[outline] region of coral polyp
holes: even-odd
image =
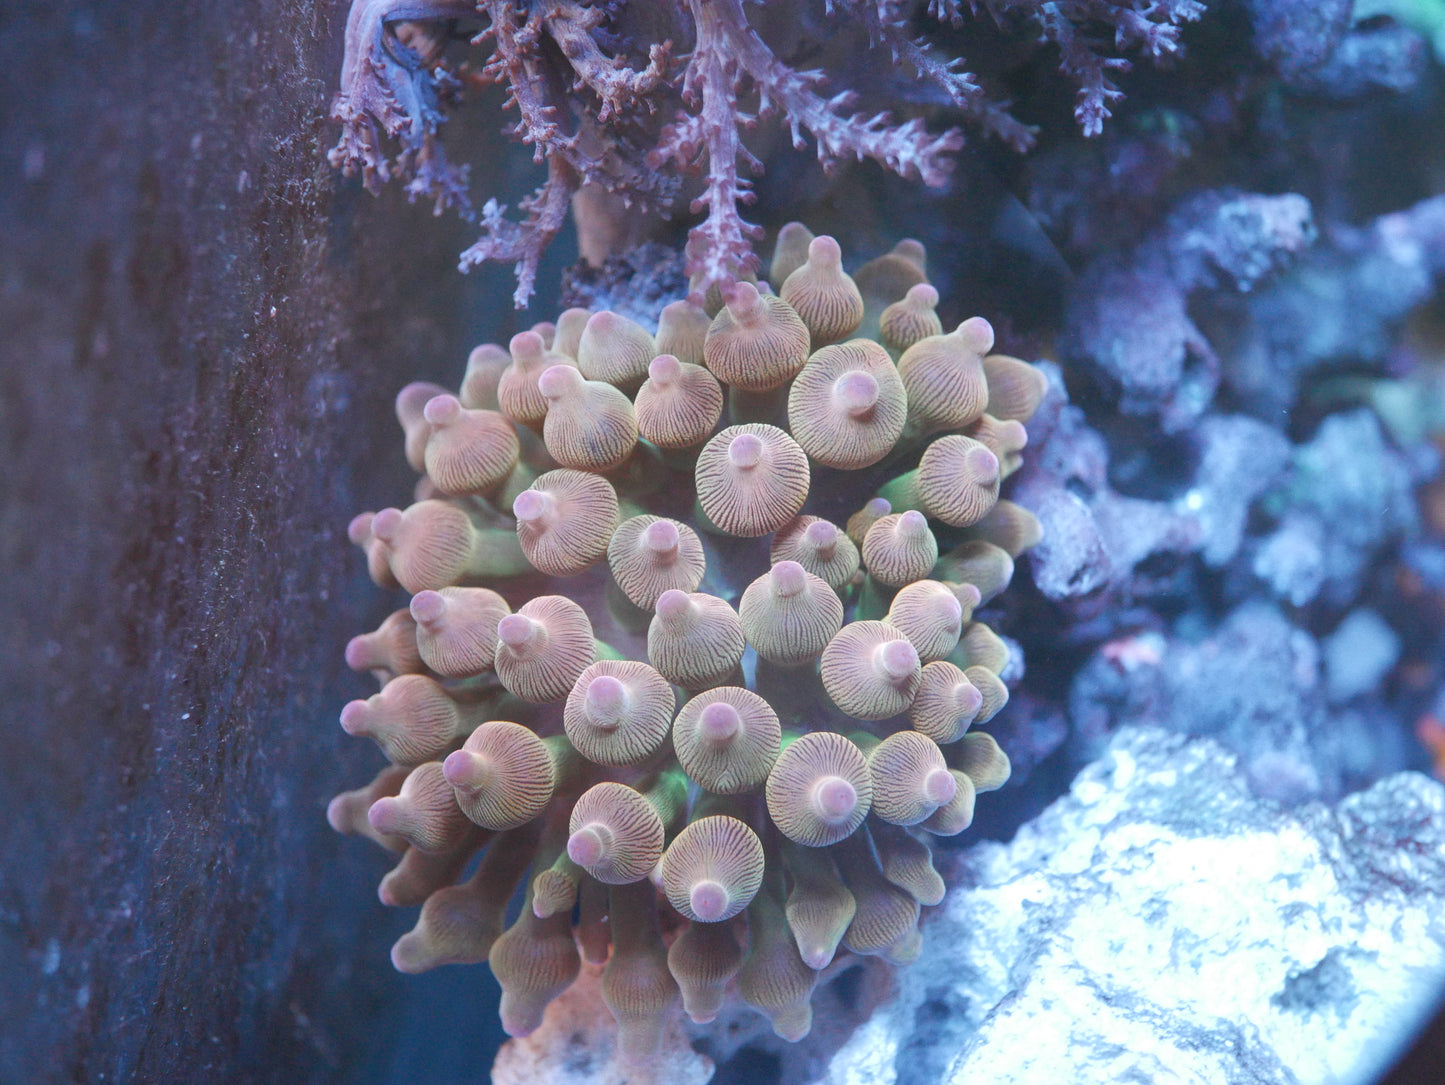
[[[1029,512],[998,500],[1000,480],[1018,463],[1040,384],[1027,364],[991,354],[993,330],[977,316],[944,335],[916,242],[886,256],[908,273],[848,275],[836,240],[787,229],[772,267],[793,265],[779,297],[765,284],[729,284],[709,325],[698,295],[667,306],[657,334],[611,313],[571,310],[500,347],[474,350],[461,396],[433,385],[408,384],[397,399],[408,461],[424,474],[413,506],[359,515],[350,529],[378,586],[415,592],[409,604],[347,647],[348,664],[381,680],[381,692],[345,706],[344,729],[374,739],[389,762],[372,784],[333,801],[331,823],[402,853],[382,899],[423,912],[392,954],[402,971],[488,959],[503,990],[503,1026],[514,1035],[529,1033],[586,960],[609,962],[601,984],[629,1058],[646,1059],[678,1006],[705,1024],[734,993],[769,1017],[778,1035],[794,1041],[809,1032],[817,974],[841,954],[877,955],[901,964],[920,952],[919,911],[944,895],[927,838],[968,828],[977,794],[1003,785],[1009,762],[992,738],[970,730],[1004,706],[1007,647],[973,612],[1008,586],[1016,553],[1039,535]],[[523,914],[504,930],[505,901],[525,886]],[[884,315],[882,341],[852,338]],[[456,884],[480,851],[476,874]]]

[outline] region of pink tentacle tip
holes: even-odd
[[[405,424],[420,418],[427,402],[439,393],[445,390],[429,382],[418,381],[409,383],[398,392],[395,401],[395,408],[399,419]]]
[[[587,825],[580,828],[569,837],[567,848],[569,858],[580,867],[596,866],[606,854],[606,846],[602,835],[594,825]]]
[[[856,789],[849,781],[841,777],[833,776],[822,779],[816,786],[814,793],[815,804],[819,814],[827,820],[836,822],[845,820],[851,816],[857,807],[858,799]]]
[[[525,1038],[533,1034],[540,1025],[532,1023],[530,1019],[520,1020],[513,1016],[503,1013],[501,1017],[504,1032],[511,1038]]]
[[[807,587],[807,573],[798,562],[789,560],[779,562],[772,567],[770,574],[772,584],[776,595],[784,597],[791,597],[800,593]]]
[[[427,627],[435,627],[442,621],[447,609],[446,598],[438,592],[433,590],[424,590],[413,597],[410,603],[410,612],[414,620],[420,625]]]
[[[835,952],[827,945],[810,946],[801,955],[805,964],[816,971],[823,970],[832,960]]]
[[[907,291],[907,297],[910,302],[932,308],[936,307],[939,301],[938,291],[929,283],[917,283]]]
[[[367,701],[358,699],[350,702],[343,707],[340,716],[340,724],[347,734],[354,736],[365,734],[370,720],[370,709]]]
[[[374,801],[368,810],[368,820],[373,829],[380,833],[393,833],[401,820],[402,804],[396,797],[385,797]]]
[[[912,644],[905,640],[887,641],[879,650],[878,660],[880,668],[887,677],[895,679],[905,678],[919,667],[919,658],[916,650]]]
[[[392,506],[381,510],[376,514],[371,523],[371,532],[374,537],[384,542],[393,542],[403,522],[403,513]]]
[[[935,768],[928,773],[923,783],[922,791],[928,801],[939,806],[947,805],[955,796],[957,788],[957,780],[945,769]]]
[[[526,645],[535,635],[533,623],[527,616],[520,614],[511,614],[503,617],[498,624],[497,631],[499,639],[505,644],[514,649]]]
[[[714,881],[701,881],[693,887],[690,894],[691,908],[701,922],[715,922],[720,920],[726,915],[730,902],[730,895],[724,886]]]
[[[961,716],[975,716],[983,705],[983,696],[981,691],[971,684],[964,685],[960,684],[956,689],[954,699],[956,708]]]
[[[534,330],[529,330],[514,335],[509,342],[509,352],[518,359],[540,356],[545,351],[545,343],[541,336]]]
[[[758,289],[752,282],[739,281],[720,287],[720,292],[726,307],[733,316],[740,319],[758,311],[760,295]]]
[[[627,687],[614,675],[598,675],[589,682],[586,693],[586,706],[595,723],[608,722],[615,726],[626,707],[627,697]]]
[[[871,374],[863,371],[851,371],[841,376],[834,385],[834,392],[839,406],[846,412],[852,415],[862,414],[872,409],[878,402],[880,391],[877,381]]]
[[[828,235],[819,235],[809,243],[808,252],[808,260],[811,264],[829,267],[841,265],[842,250],[836,239]]]
[[[346,832],[345,807],[346,803],[343,796],[335,796],[328,804],[326,814],[327,822],[334,831],[341,832]]]
[[[959,599],[951,593],[939,593],[935,600],[940,614],[948,623],[953,624],[961,622],[963,611],[963,605]]]
[[[742,718],[734,707],[724,702],[713,702],[703,709],[699,718],[700,729],[707,740],[716,743],[726,742],[738,734],[742,728]]]
[[[1000,466],[997,456],[987,447],[977,447],[969,450],[967,454],[967,463],[972,474],[981,482],[987,483],[991,482],[999,476]]]
[[[670,589],[660,595],[655,604],[655,611],[658,617],[666,621],[674,621],[680,619],[687,614],[691,607],[691,603],[686,593],[678,589]]]
[[[916,510],[908,510],[901,514],[898,522],[899,532],[904,535],[920,535],[927,530],[927,520],[924,514]]]
[[[742,433],[733,438],[729,444],[727,453],[730,461],[736,468],[745,469],[756,467],[763,457],[763,441],[753,433]]]
[[[661,386],[668,386],[676,383],[682,375],[681,361],[672,354],[661,354],[654,358],[649,364],[648,370],[650,379]]]
[[[390,952],[391,963],[396,971],[406,974],[413,974],[416,970],[416,963],[410,952],[411,947],[409,943],[412,935],[408,934],[399,939],[393,946]]]
[[[839,537],[839,529],[829,521],[819,520],[808,525],[804,533],[807,542],[820,552],[836,545]]]
[[[345,650],[345,661],[348,667],[355,671],[361,671],[369,669],[371,664],[371,658],[368,639],[364,634],[350,638]]]
[[[581,385],[583,377],[577,369],[568,365],[561,364],[551,366],[542,372],[538,378],[537,387],[541,394],[549,400],[555,400],[567,395]]]
[[[539,491],[530,489],[522,492],[514,499],[512,511],[514,516],[520,521],[531,523],[541,520],[548,512],[552,503],[548,494]]]
[[[372,525],[376,514],[372,512],[363,512],[352,518],[348,523],[347,532],[348,540],[357,546],[363,547],[369,542],[373,534]]]
[[[984,317],[976,316],[963,321],[956,330],[976,353],[984,354],[993,348],[995,340],[995,333],[990,323]]]
[[[450,394],[445,394],[432,397],[426,404],[423,411],[424,419],[434,425],[444,425],[455,421],[461,414],[462,406],[458,398]]]
[[[443,776],[453,788],[475,789],[483,764],[483,759],[473,752],[465,749],[459,749],[449,753],[443,763]]]
[[[651,550],[660,554],[665,554],[676,550],[680,542],[680,535],[675,524],[666,520],[660,520],[648,525],[644,533],[645,545]]]

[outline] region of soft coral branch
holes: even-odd
[[[1087,40],[1081,28],[1092,26],[1113,27],[1116,50],[1137,48],[1153,59],[1178,52],[1181,25],[1199,19],[1205,11],[1205,0],[967,0],[969,11],[976,16],[981,8],[1001,27],[1015,21],[1033,25],[1043,41],[1060,49],[1060,69],[1079,86],[1075,117],[1086,137],[1101,134],[1103,121],[1111,115],[1109,105],[1123,96],[1107,74],[1112,71],[1127,71],[1130,66],[1127,58],[1104,56],[1097,43]],[[963,0],[930,0],[929,11],[936,19],[958,25],[964,22]]]
[[[913,36],[909,23],[907,6],[898,0],[827,0],[830,12],[833,7],[851,12],[856,20],[867,29],[871,40],[889,48],[895,64],[911,70],[919,81],[941,93],[971,122],[1020,153],[1029,150],[1034,144],[1037,129],[1020,122],[1008,112],[1009,103],[991,98],[962,57],[948,57],[941,54],[924,39]]]
[[[340,90],[332,102],[331,117],[342,124],[341,136],[328,158],[346,174],[361,171],[366,188],[374,193],[396,172],[413,179],[407,190],[414,197],[423,193],[435,197],[438,212],[447,206],[469,207],[465,193],[466,171],[449,166],[436,135],[442,120],[440,84],[419,52],[397,37],[396,27],[417,22],[449,21],[476,13],[470,0],[356,0],[349,12]],[[402,149],[393,165],[382,150],[377,124],[387,136],[400,142]]]
[[[932,138],[918,119],[895,125],[885,112],[865,119],[850,112],[857,96],[847,91],[825,99],[816,90],[824,81],[823,72],[794,70],[780,61],[747,23],[740,0],[690,0],[699,26],[699,40],[704,17],[715,24],[717,44],[728,51],[755,86],[760,99],[759,115],[779,112],[790,126],[794,147],[804,147],[803,129],[816,141],[819,160],[830,167],[843,157],[872,158],[905,177],[916,177],[931,185],[942,184],[950,164],[945,154],[962,146],[962,135],[956,128]]]
[[[396,174],[408,179],[407,193],[466,210],[466,171],[448,164],[437,136],[446,106],[462,86],[445,68],[442,50],[456,22],[485,17],[486,25],[473,44],[492,43],[491,56],[471,81],[503,84],[517,119],[510,131],[548,165],[547,181],[522,205],[524,219],[510,222],[494,200],[481,213],[483,237],[463,254],[461,267],[496,258],[515,262],[520,307],[529,299],[542,252],[564,223],[570,198],[583,184],[596,185],[649,209],[665,209],[676,192],[680,172],[701,173],[704,191],[691,207],[705,216],[688,240],[689,270],[699,286],[730,279],[752,270],[751,240],[760,232],[740,214],[753,195],[741,171],[761,167],[743,144],[742,133],[762,119],[776,117],[787,124],[795,148],[812,139],[825,170],[849,159],[871,158],[899,175],[936,186],[944,182],[963,135],[956,127],[934,135],[919,118],[896,120],[887,112],[858,112],[854,93],[826,89],[823,72],[795,69],[776,55],[746,18],[743,0],[525,0],[352,0],[341,89],[332,107],[343,133],[330,159],[347,173],[359,171],[371,191]],[[1062,69],[1080,86],[1076,116],[1087,135],[1097,134],[1119,92],[1109,78],[1129,62],[1106,53],[1082,28],[1111,27],[1117,47],[1159,57],[1179,50],[1179,26],[1203,13],[1203,0],[965,0],[930,0],[928,11],[936,19],[960,25],[984,12],[1000,24],[1022,23],[1060,51]],[[831,24],[860,29],[901,68],[967,120],[1019,150],[1030,147],[1035,131],[1017,120],[968,70],[963,58],[942,54],[911,25],[919,0],[825,0]],[[682,66],[672,63],[673,41],[693,42]],[[385,138],[401,145],[393,160],[381,149]]]
[[[602,13],[564,2],[520,9],[510,0],[482,0],[491,23],[475,42],[491,39],[495,47],[481,78],[508,86],[506,106],[519,113],[512,134],[534,147],[534,159],[548,164],[548,180],[522,205],[528,216],[518,224],[504,220],[501,206],[490,200],[483,217],[484,236],[461,256],[462,270],[487,260],[513,260],[519,284],[513,298],[519,309],[528,303],[542,253],[564,224],[570,199],[585,181],[653,206],[666,206],[673,190],[666,179],[647,175],[626,131],[619,130],[604,137],[595,129],[625,107],[636,106],[661,81],[668,51],[663,45],[651,48],[649,66],[638,71],[604,54],[589,35],[600,23]],[[591,89],[601,104],[595,117],[574,114],[568,95],[583,87]],[[570,74],[559,72],[546,48],[550,40],[571,63]]]
[[[941,185],[948,172],[946,153],[962,146],[961,133],[954,129],[934,138],[918,119],[895,125],[886,113],[864,118],[850,112],[856,97],[846,92],[826,99],[816,90],[823,82],[822,72],[799,72],[782,63],[748,24],[740,0],[688,0],[696,29],[696,42],[684,76],[683,94],[697,112],[683,116],[663,134],[653,161],[673,160],[687,168],[706,158],[706,190],[692,210],[707,210],[707,218],[689,235],[689,271],[700,288],[731,279],[750,269],[752,258],[747,239],[758,234],[757,228],[743,221],[737,207],[751,197],[737,171],[740,157],[750,166],[759,165],[742,146],[739,131],[754,124],[757,118],[779,113],[789,125],[794,147],[805,147],[804,131],[815,140],[819,160],[830,170],[843,157],[872,158],[904,177],[916,177],[931,185]],[[738,107],[750,83],[759,100],[756,117]]]
[[[618,58],[607,56],[598,45],[595,33],[605,20],[603,11],[559,5],[551,10],[544,19],[545,25],[576,73],[576,86],[587,86],[602,104],[596,120],[604,123],[628,108],[653,109],[653,102],[647,97],[659,87],[665,76],[671,43],[657,43],[650,46],[647,68],[640,70],[631,68]]]
[[[505,219],[505,207],[490,199],[483,207],[480,222],[484,235],[460,255],[459,268],[464,271],[485,261],[501,261],[514,263],[518,284],[513,297],[517,308],[525,307],[532,293],[539,264],[546,247],[564,225],[572,196],[580,185],[577,176],[559,156],[548,159],[548,179],[533,195],[522,201],[521,208],[528,216],[521,224]]]

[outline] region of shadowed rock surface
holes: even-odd
[[[7,738],[0,779],[11,813],[0,832],[0,1080],[392,1080],[423,1035],[430,1065],[453,1080],[486,1080],[496,987],[484,970],[412,980],[391,974],[385,953],[407,919],[386,914],[365,887],[381,876],[383,858],[343,843],[325,824],[325,801],[375,757],[344,741],[334,714],[363,685],[340,660],[346,638],[386,612],[344,536],[348,515],[407,485],[389,400],[406,378],[452,374],[483,326],[504,337],[514,329],[505,269],[463,278],[453,270],[468,229],[391,195],[378,202],[335,180],[322,152],[332,137],[323,120],[337,66],[344,5],[276,2],[176,6],[145,1],[119,6],[96,3],[21,4],[0,16],[0,328],[0,430],[6,462],[0,477],[0,729]]]

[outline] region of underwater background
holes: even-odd
[[[1008,353],[1041,364],[1051,383],[1008,495],[1038,515],[1045,538],[1020,564],[997,625],[1016,651],[1009,705],[989,728],[1011,758],[1014,777],[944,851],[952,893],[925,922],[924,958],[891,978],[869,965],[832,986],[813,1041],[790,1049],[740,1017],[735,1034],[700,1041],[719,1082],[1042,1080],[1062,1065],[1084,1080],[1445,1081],[1438,1015],[1444,979],[1445,487],[1439,476],[1445,417],[1445,140],[1438,4],[1328,4],[1214,3],[1183,30],[1184,57],[1114,76],[1124,93],[1097,139],[1080,135],[1058,57],[980,19],[963,31],[927,24],[944,47],[973,50],[1039,138],[1026,155],[971,131],[947,182],[933,189],[864,163],[829,174],[767,125],[749,143],[766,166],[747,216],[773,236],[790,219],[840,238],[851,267],[910,236],[924,242],[946,322],[984,314]],[[326,801],[374,773],[377,758],[335,725],[341,704],[374,691],[342,658],[346,641],[398,605],[373,587],[345,529],[353,512],[393,504],[412,489],[391,400],[412,379],[455,386],[473,345],[500,342],[567,307],[682,296],[685,216],[601,272],[579,266],[570,225],[542,258],[530,310],[514,311],[507,265],[454,270],[476,228],[388,190],[375,200],[327,163],[347,6],[329,3],[17,3],[0,12],[0,426],[9,460],[0,476],[0,721],[7,744],[0,772],[12,808],[0,836],[0,1081],[486,1081],[501,1042],[497,985],[484,966],[399,976],[387,951],[415,920],[376,902],[384,858],[326,825]],[[452,160],[472,162],[471,189],[515,202],[538,183],[529,150],[497,139],[502,93],[494,87],[451,116],[445,134]],[[821,5],[770,5],[756,16],[778,49],[866,93],[910,99],[860,53],[801,44],[826,24]],[[1085,1024],[1054,1045],[1019,1037],[1060,1036],[1047,1013]],[[1229,904],[1266,900],[1273,926]]]

